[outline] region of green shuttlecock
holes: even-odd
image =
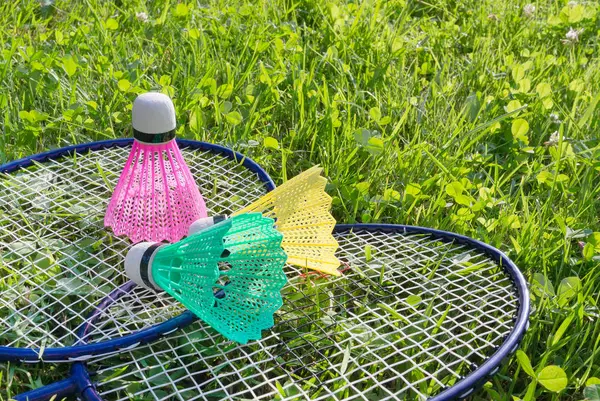
[[[241,343],[261,339],[261,330],[271,328],[274,323],[272,314],[282,306],[281,290],[287,281],[283,269],[287,256],[281,247],[282,235],[273,226],[273,219],[263,217],[260,213],[247,213],[225,220],[173,244],[145,242],[136,245],[128,252],[125,262],[126,274],[137,284],[156,290],[164,290],[179,301],[192,312],[227,338]]]

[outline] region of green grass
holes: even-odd
[[[428,226],[462,233],[499,247],[515,261],[530,281],[532,297],[531,327],[522,344],[518,362],[514,357],[474,399],[522,400],[582,399],[587,384],[600,383],[600,322],[597,302],[600,289],[600,110],[600,73],[598,55],[599,8],[595,2],[537,1],[531,17],[523,11],[524,1],[483,0],[401,0],[353,2],[312,0],[208,1],[185,5],[176,1],[6,1],[0,5],[0,127],[0,161],[5,162],[51,148],[87,141],[130,136],[130,106],[137,93],[160,89],[173,97],[180,125],[178,136],[224,144],[244,152],[265,167],[278,184],[314,164],[322,164],[331,183],[328,191],[334,198],[334,213],[339,222],[384,222]],[[0,367],[0,389],[22,390],[24,386],[43,381],[53,367],[37,368],[3,363]],[[533,378],[556,369],[547,366],[559,366],[569,379],[565,388],[555,393]],[[565,37],[570,28],[581,32],[577,41]],[[148,23],[136,19],[136,12],[147,12]]]

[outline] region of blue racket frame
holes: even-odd
[[[95,355],[110,353],[136,346],[151,341],[175,331],[193,322],[195,317],[191,312],[187,311],[167,321],[122,337],[93,344],[85,344],[85,337],[88,331],[102,311],[106,309],[119,298],[133,289],[134,283],[128,282],[113,291],[99,302],[98,306],[88,317],[77,330],[78,341],[74,345],[60,348],[45,348],[42,360],[39,356],[40,349],[30,349],[0,346],[0,360],[28,362],[49,362],[85,360]],[[0,166],[0,173],[8,174],[30,166],[37,162],[41,163],[58,158],[75,154],[84,154],[88,152],[117,147],[129,147],[133,142],[133,138],[125,138],[86,143],[52,150],[14,161]],[[198,150],[204,150],[223,155],[227,158],[239,162],[250,171],[256,173],[259,179],[265,186],[267,192],[275,189],[275,184],[266,171],[251,159],[231,149],[219,145],[198,141],[181,139],[177,138],[178,146]]]
[[[495,374],[506,361],[517,349],[529,325],[530,304],[527,283],[524,277],[515,264],[501,251],[480,241],[461,235],[435,229],[413,226],[386,224],[338,224],[333,231],[340,233],[355,230],[363,230],[387,233],[420,234],[427,234],[438,240],[463,244],[467,245],[484,253],[497,263],[512,280],[518,301],[518,312],[513,316],[514,326],[503,342],[486,361],[455,384],[430,399],[430,401],[446,401],[466,398],[483,385],[489,378]],[[81,400],[102,400],[88,371],[84,362],[77,362],[72,365],[70,378],[14,397],[15,401],[38,401],[47,400],[56,393],[58,399],[70,395],[76,394]]]

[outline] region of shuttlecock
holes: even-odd
[[[126,235],[134,243],[141,241],[163,241],[174,242],[186,235],[189,227],[194,221],[207,215],[205,203],[176,143],[175,136],[176,123],[174,106],[170,98],[162,93],[146,93],[137,97],[133,104],[132,119],[134,138],[132,149],[108,206],[103,225],[111,228],[116,235]]]
[[[273,228],[273,220],[258,213],[247,213],[223,220],[174,244],[143,242],[131,248],[125,259],[125,269],[129,278],[138,284],[156,290],[162,289],[178,300],[187,308],[227,338],[241,343],[261,339],[261,330],[273,327],[273,313],[282,306],[281,290],[287,281],[283,268],[287,255],[281,248],[282,234]]]
[[[341,262],[334,255],[339,245],[331,234],[336,222],[330,212],[332,199],[325,191],[326,179],[320,175],[322,170],[319,166],[315,166],[284,183],[252,204],[233,214],[234,216],[252,212],[260,212],[263,216],[275,219],[275,227],[283,236],[282,246],[288,256],[288,263],[303,267],[338,276],[342,274],[337,270]],[[212,217],[196,220],[190,227],[189,234],[198,232],[213,224]]]

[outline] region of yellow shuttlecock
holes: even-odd
[[[253,212],[260,212],[264,216],[276,219],[275,228],[283,234],[282,246],[288,256],[287,262],[302,267],[306,267],[321,272],[338,276],[342,274],[337,269],[341,263],[334,255],[339,245],[331,234],[336,222],[330,212],[332,199],[324,190],[327,182],[326,178],[321,176],[322,168],[315,166],[284,183],[252,204],[233,214],[234,215]]]

